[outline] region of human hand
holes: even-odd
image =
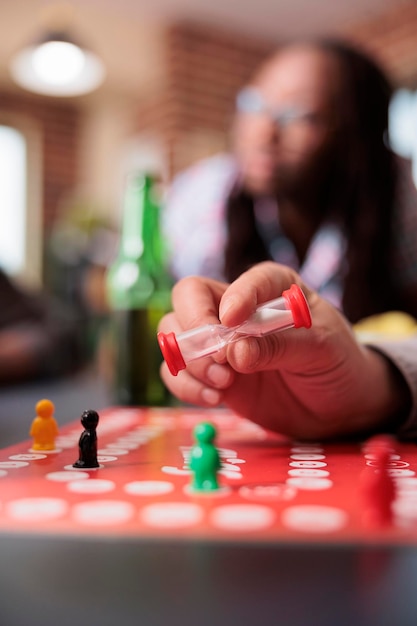
[[[303,289],[310,306],[313,324],[311,329],[292,329],[260,338],[248,337],[230,345],[215,357],[192,362],[176,377],[171,376],[165,363],[161,369],[161,375],[168,388],[182,401],[205,406],[226,405],[241,415],[269,429],[300,438],[323,438],[384,429],[393,417],[401,411],[404,401],[403,384],[393,367],[385,357],[357,342],[350,326],[341,314],[328,303],[306,287],[296,273],[289,268],[269,262],[257,265],[243,274],[229,286],[211,279],[191,277],[178,282],[173,289],[173,311],[161,320],[159,331],[179,333],[204,324],[220,322],[227,326],[235,326],[245,321],[258,305],[278,296],[294,282]]]

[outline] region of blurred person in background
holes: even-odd
[[[36,380],[60,376],[74,371],[84,362],[83,349],[81,343],[81,329],[76,315],[68,306],[64,306],[43,292],[25,290],[10,279],[4,272],[0,270],[0,300],[2,304],[0,310],[0,385]]]
[[[231,282],[255,263],[271,259],[297,271],[306,285],[343,311],[351,322],[389,310],[401,310],[417,318],[417,196],[408,163],[395,156],[388,144],[388,110],[393,87],[374,61],[348,44],[336,41],[319,40],[288,44],[282,48],[262,65],[249,85],[237,95],[237,111],[232,130],[233,154],[216,156],[199,163],[177,176],[168,192],[164,216],[164,228],[171,254],[171,269],[175,279],[194,274]]]

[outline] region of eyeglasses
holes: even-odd
[[[296,122],[302,121],[306,121],[310,123],[318,123],[321,117],[316,113],[295,107],[289,107],[281,109],[276,109],[268,105],[261,94],[256,88],[250,87],[245,87],[237,94],[236,103],[237,112],[257,115],[258,114],[267,115],[279,126],[284,128]]]

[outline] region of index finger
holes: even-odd
[[[181,325],[185,329],[189,329],[197,327],[204,324],[213,323],[219,323],[219,305],[222,295],[227,287],[225,283],[211,279],[195,276],[182,279],[175,284],[172,293],[172,302],[175,313]]]
[[[227,326],[233,326],[243,323],[254,311],[258,305],[278,297],[294,283],[301,287],[307,296],[309,291],[303,283],[297,273],[290,268],[273,262],[264,262],[253,267],[244,273],[229,286],[222,297],[219,308],[220,321]]]

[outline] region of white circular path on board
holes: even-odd
[[[25,498],[9,502],[6,508],[9,517],[17,521],[32,523],[39,522],[43,522],[60,518],[66,514],[69,508],[67,503],[64,499],[54,498]]]
[[[339,531],[347,525],[348,519],[348,514],[340,508],[317,505],[297,505],[286,508],[283,512],[281,518],[282,524],[289,529],[303,532],[314,533],[326,533]]]
[[[77,522],[85,525],[89,525],[93,526],[98,525],[102,526],[107,525],[120,524],[131,520],[135,514],[135,508],[130,502],[111,500],[94,500],[74,505],[71,510],[72,518]]]
[[[189,528],[203,522],[206,514],[211,525],[220,530],[232,532],[258,532],[270,528],[276,521],[276,512],[263,503],[224,504],[216,507],[208,514],[200,504],[193,502],[163,502],[151,503],[138,510],[141,520],[147,526],[162,530]],[[122,500],[91,500],[70,506],[63,498],[39,498],[23,498],[8,503],[7,512],[12,519],[29,522],[41,522],[60,518],[68,514],[78,523],[89,526],[122,524],[131,520],[138,514],[137,508],[130,502]],[[273,489],[261,485],[259,489],[239,490],[245,499],[264,500],[267,505],[268,499],[290,500],[294,496],[296,487],[308,490],[329,489],[332,484],[322,459],[321,449],[307,450],[294,447],[285,494],[282,485]],[[314,505],[288,506],[281,514],[281,521],[285,528],[302,532],[315,533],[335,532],[345,527],[348,519],[346,512],[339,508]],[[91,478],[88,473],[66,465],[64,471],[49,472],[45,477],[49,481],[66,483],[69,492],[81,494],[98,495],[112,492],[116,487],[116,482],[107,479]],[[174,484],[168,481],[148,480],[129,482],[122,487],[129,496],[146,497],[164,496],[174,491]],[[0,464],[0,477],[8,473],[5,469],[18,469],[46,456],[32,452],[11,457]],[[125,440],[101,450],[98,459],[103,463],[115,461],[118,454],[124,455],[138,443]],[[397,476],[407,477],[416,473],[397,469]],[[415,509],[408,504],[408,514],[414,516]]]

